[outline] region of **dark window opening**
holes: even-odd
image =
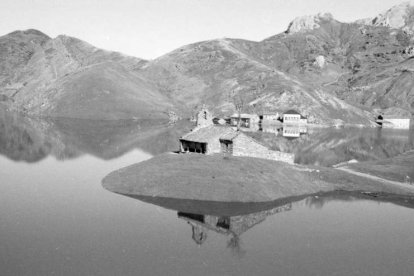
[[[228,140],[223,140],[219,141],[221,142],[221,152],[227,154],[232,154],[233,152],[233,142]]]
[[[230,229],[230,218],[228,217],[220,217],[217,222],[216,226],[224,229]]]

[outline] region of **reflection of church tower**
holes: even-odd
[[[188,222],[192,227],[192,238],[195,242],[196,244],[201,245],[207,238],[207,234],[205,231],[204,227],[198,224]]]
[[[205,105],[203,105],[202,109],[197,113],[197,117],[196,118],[197,122],[197,127],[201,127],[200,128],[208,126],[213,125],[213,119],[211,114]]]

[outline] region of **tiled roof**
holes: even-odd
[[[229,135],[233,133],[237,133],[238,132],[231,127],[224,126],[215,125],[202,128],[197,129],[189,133],[188,133],[181,137],[182,140],[197,142],[202,143],[207,143],[211,142],[215,140],[218,140],[223,136]]]
[[[239,132],[236,131],[236,132],[224,134],[225,135],[220,136],[220,140],[226,140],[231,141],[235,138],[241,133]]]

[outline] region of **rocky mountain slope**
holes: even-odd
[[[128,119],[136,117],[151,116],[158,118],[163,116],[162,112],[171,109],[172,105],[158,91],[147,84],[134,70],[145,64],[144,60],[98,49],[76,38],[61,36],[52,39],[38,31],[32,30],[14,32],[0,38],[1,80],[0,93],[4,102],[8,102],[11,109],[22,110],[30,114],[60,117],[71,117],[97,119]]]
[[[162,118],[170,110],[176,111],[182,116],[189,116],[201,105],[206,104],[218,114],[227,115],[234,112],[236,105],[242,105],[244,112],[259,113],[297,109],[315,123],[332,123],[340,120],[348,123],[369,124],[373,117],[372,110],[398,107],[414,113],[414,46],[413,38],[414,6],[409,3],[403,3],[373,18],[347,23],[336,21],[331,14],[320,14],[297,18],[291,22],[285,32],[257,42],[238,39],[220,39],[200,42],[184,46],[154,60],[148,61],[98,49],[80,40],[65,36],[59,36],[53,39],[38,31],[32,30],[14,32],[0,38],[0,98],[10,109],[21,110],[34,115],[99,119],[151,118]]]

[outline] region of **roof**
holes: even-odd
[[[291,109],[293,110],[289,110],[283,113],[286,114],[292,114],[293,116],[293,114],[297,115],[301,115],[300,114],[298,111]]]
[[[292,109],[293,110],[289,110],[283,113],[285,114],[296,115],[300,115],[300,119],[306,119],[308,118],[304,116],[297,111]]]
[[[235,138],[241,133],[239,132],[236,131],[236,132],[224,134],[225,135],[220,136],[220,140],[226,140],[231,141]]]
[[[215,140],[218,140],[223,136],[231,135],[238,132],[231,127],[225,126],[213,125],[207,127],[196,129],[192,132],[188,133],[181,137],[181,140],[183,140],[201,143],[207,143],[211,142]]]

